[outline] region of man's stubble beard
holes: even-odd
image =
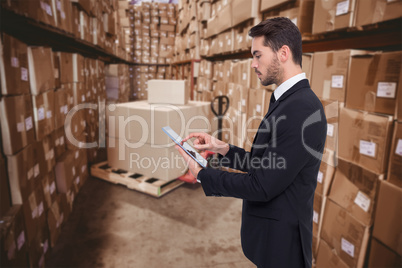
[[[268,67],[266,71],[267,77],[263,80],[261,80],[261,84],[264,86],[268,86],[272,84],[275,84],[279,86],[279,78],[281,73],[280,68],[279,60],[276,56],[273,60],[271,65],[269,66]]]

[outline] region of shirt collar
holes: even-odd
[[[301,80],[306,79],[306,74],[304,73],[300,73],[290,78],[284,82],[277,88],[275,89],[274,94],[276,100],[277,100],[288,90]]]

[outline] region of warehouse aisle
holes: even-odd
[[[73,211],[69,219],[62,229],[62,233],[45,266],[50,267],[136,267],[140,268],[165,267],[192,268],[196,267],[239,268],[255,267],[242,253],[240,242],[241,200],[231,198],[205,197],[200,185],[192,185],[186,184],[158,199],[126,188],[122,186],[114,185],[95,178],[89,178],[76,198]]]

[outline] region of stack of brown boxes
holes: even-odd
[[[50,47],[31,47],[4,33],[1,45],[1,65],[2,97],[0,101],[3,152],[6,156],[6,163],[1,156],[1,188],[4,192],[9,190],[11,203],[2,202],[2,253],[7,252],[8,256],[0,261],[6,266],[26,260],[15,258],[27,255],[30,266],[43,266],[44,262],[57,239],[62,225],[71,211],[72,200],[88,176],[87,164],[89,159],[96,161],[101,160],[96,156],[99,145],[99,132],[98,108],[105,105],[104,73],[99,71],[104,68],[104,64],[96,60],[85,58],[81,55],[62,52],[53,52]],[[88,150],[78,148],[86,145],[87,141],[92,143]],[[7,194],[1,194],[4,200],[8,199]],[[19,214],[23,215],[23,224],[21,220]],[[20,228],[25,228],[22,234]]]
[[[130,87],[129,70],[129,66],[125,64],[111,64],[106,66],[106,75],[105,79],[107,98],[108,103],[114,103],[127,102],[129,101]]]
[[[325,267],[337,263],[346,267],[363,267],[366,260],[373,225],[378,236],[387,243],[383,236],[399,236],[401,226],[386,230],[375,226],[379,213],[384,213],[378,205],[381,199],[381,192],[388,189],[386,179],[392,182],[393,172],[399,173],[400,163],[387,160],[398,158],[397,141],[391,142],[394,131],[394,140],[398,140],[398,132],[392,130],[398,127],[398,123],[392,121],[396,108],[398,86],[401,79],[401,52],[384,52],[370,53],[366,51],[355,51],[315,52],[313,59],[312,88],[322,100],[325,107],[328,124],[328,130],[326,150],[318,179],[317,190],[321,189],[321,182],[324,177],[324,170],[329,174],[334,173],[333,181],[329,178],[330,191],[325,206],[320,232],[317,238],[319,245],[316,267]],[[387,250],[371,238],[374,249],[380,252]],[[335,173],[325,160],[335,155],[329,162],[335,161]],[[396,256],[400,253],[394,245],[390,246],[389,252]],[[401,198],[399,187],[390,188],[395,190],[395,198]],[[315,204],[321,201],[323,196],[318,196],[316,191]],[[345,108],[333,101],[345,102]],[[323,73],[320,69],[324,65],[328,66]],[[388,211],[389,215],[394,215],[397,211]],[[384,223],[385,214],[379,222]],[[391,143],[394,148],[390,151]],[[332,249],[329,254],[328,248]]]
[[[140,66],[130,67],[130,84],[131,90],[129,100],[143,100],[147,99],[146,88],[147,90],[147,81],[153,79],[172,79],[172,70],[167,65],[172,63],[176,33],[176,5],[171,4],[142,2],[141,4],[132,6],[129,10],[129,17],[132,36],[131,37],[132,42],[131,45],[132,56],[131,60],[136,63],[140,64]]]

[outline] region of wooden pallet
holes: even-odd
[[[156,197],[160,197],[184,184],[185,182],[175,179],[168,181],[161,180],[156,178],[150,178],[143,175],[139,173],[131,173],[121,169],[117,169],[113,168],[108,165],[107,161],[95,164],[91,166],[91,175],[109,182],[116,184],[120,184],[125,186],[130,189],[136,190],[140,192],[148,194]]]

